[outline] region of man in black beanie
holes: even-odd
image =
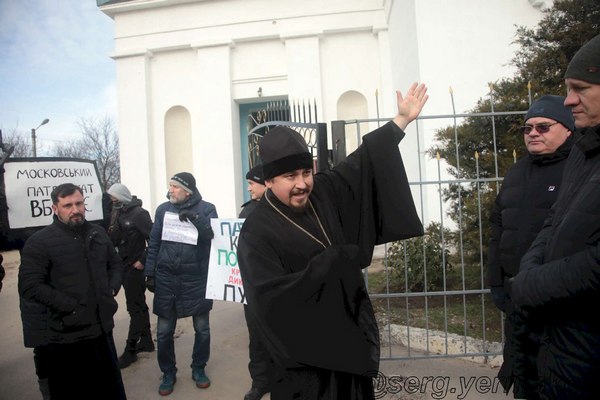
[[[271,400],[302,399],[374,399],[373,377],[379,369],[379,332],[362,274],[362,269],[370,264],[374,245],[424,234],[423,227],[417,215],[398,147],[407,125],[417,117],[427,99],[426,86],[413,84],[405,97],[397,91],[398,113],[394,119],[379,129],[364,136],[362,145],[332,170],[313,175],[313,159],[303,138],[298,132],[286,127],[277,127],[267,132],[258,145],[267,190],[257,208],[247,217],[240,234],[238,246],[238,260],[249,310],[255,317],[270,355],[274,361],[274,379],[271,388]]]
[[[251,389],[244,395],[244,400],[260,400],[264,395],[270,391],[269,387],[270,379],[270,358],[266,348],[262,341],[260,331],[257,325],[257,322],[252,313],[248,311],[248,306],[244,304],[244,314],[248,328],[249,338],[249,358],[248,369],[252,380]],[[259,204],[263,196],[266,189],[265,183],[263,178],[262,165],[258,164],[249,170],[246,175],[246,178],[251,199],[242,205],[242,209],[238,218],[247,218]]]
[[[581,136],[571,151],[564,170],[560,193],[543,228],[522,260],[519,273],[510,283],[511,297],[514,304],[543,319],[543,333],[537,363],[542,385],[540,395],[541,399],[600,399],[600,386],[596,380],[600,375],[600,320],[593,308],[600,298],[600,148],[600,34],[585,44],[574,56],[566,70],[565,81],[569,91],[564,104],[572,109],[577,131]]]
[[[209,314],[213,304],[212,300],[205,298],[211,240],[214,236],[210,224],[210,218],[218,218],[215,206],[203,200],[196,186],[196,181],[191,173],[183,172],[174,175],[169,182],[168,200],[157,208],[149,243],[145,269],[146,283],[149,290],[154,293],[153,311],[157,316],[157,358],[163,377],[158,391],[160,395],[168,395],[173,391],[177,372],[174,344],[174,337],[177,320],[192,316],[195,335],[192,357],[192,378],[200,389],[209,387],[210,381],[205,372],[210,353],[210,337]]]
[[[514,398],[533,400],[538,398],[536,357],[539,346],[540,328],[533,317],[528,319],[515,308],[505,288],[507,281],[518,273],[520,261],[541,229],[546,218],[561,189],[561,180],[564,167],[573,143],[574,120],[570,109],[564,105],[565,96],[545,95],[531,105],[525,117],[525,124],[520,128],[528,154],[523,157],[508,170],[494,204],[490,219],[491,229],[488,257],[488,265],[492,297],[496,306],[504,312],[504,359],[498,375],[506,393],[513,386]]]
[[[250,195],[250,200],[242,205],[242,209],[239,215],[239,218],[246,218],[254,209],[258,205],[258,201],[260,201],[266,189],[265,183],[263,178],[262,165],[259,164],[250,169],[246,174],[246,178],[248,186],[248,191]]]

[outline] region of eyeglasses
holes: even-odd
[[[534,128],[538,133],[543,134],[549,132],[550,128],[554,125],[558,124],[558,122],[553,122],[555,123],[544,123],[532,125],[528,125],[522,126],[518,129],[520,129],[522,133],[526,135],[531,133]]]

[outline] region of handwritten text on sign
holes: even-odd
[[[210,259],[207,284],[206,298],[242,303],[245,303],[245,299],[243,286],[237,259],[237,247],[239,235],[244,219],[211,219],[211,225],[214,235],[211,245]]]
[[[53,189],[58,185],[69,182],[79,186],[82,190],[84,196],[86,208],[86,219],[92,221],[103,219],[102,200],[102,191],[95,165],[92,161],[42,158],[43,159],[21,159],[17,160],[9,159],[4,166],[5,171],[4,176],[9,225],[11,229],[43,226],[52,223],[52,202],[50,195]]]

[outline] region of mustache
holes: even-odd
[[[291,195],[296,195],[308,193],[308,190],[304,189],[294,189],[296,190],[292,190]]]

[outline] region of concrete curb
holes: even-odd
[[[458,355],[468,353],[476,353],[489,352],[493,353],[502,352],[502,343],[495,342],[491,342],[441,331],[431,330],[403,325],[393,324],[380,326],[380,339],[382,347],[387,347],[391,345],[400,345],[421,352],[427,352],[430,354],[439,354]],[[501,367],[503,360],[502,356],[490,355],[492,356],[475,356],[457,357],[465,360],[482,364],[486,364],[492,367]]]

